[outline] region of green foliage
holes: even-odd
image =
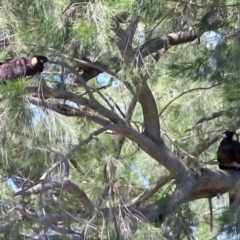
[[[110,80],[110,73],[101,74],[102,79],[109,82],[103,90],[100,75],[87,83],[98,102],[123,118],[122,113],[126,113],[133,97],[123,83],[133,83],[134,77],[141,74],[148,77],[148,84],[155,98],[159,114],[162,139],[174,154],[193,168],[203,167],[217,168],[216,157],[217,141],[202,150],[200,145],[214,133],[218,133],[228,128],[233,129],[239,128],[240,121],[239,94],[239,29],[232,30],[239,26],[239,11],[240,5],[238,1],[208,1],[202,0],[192,2],[182,1],[132,0],[80,1],[33,1],[27,0],[15,1],[1,1],[0,37],[10,39],[12,43],[5,47],[1,45],[0,59],[15,56],[39,53],[52,57],[59,56],[72,62],[73,57],[80,59],[86,57],[94,61],[102,61],[118,78],[118,85],[115,78]],[[60,227],[84,233],[88,239],[127,239],[135,240],[150,239],[210,239],[216,236],[237,238],[239,231],[238,219],[232,223],[225,207],[229,204],[226,196],[212,199],[214,211],[213,215],[214,229],[210,232],[209,202],[204,198],[182,205],[159,226],[147,223],[144,218],[128,217],[126,212],[105,219],[95,215],[90,219],[77,195],[71,194],[72,189],[52,189],[40,194],[16,198],[6,185],[0,183],[1,202],[7,202],[10,207],[6,210],[2,204],[0,210],[2,222],[11,224],[11,228],[4,232],[3,239],[20,239],[21,234],[35,236],[45,229],[42,223],[35,220],[33,216],[21,220],[22,216],[16,209],[18,203],[34,213],[38,212],[41,217],[52,214],[66,214],[64,221],[59,221],[54,225],[61,234]],[[35,184],[55,183],[63,180],[66,166],[62,163],[51,170],[44,181],[40,181],[40,177],[78,144],[87,139],[92,132],[99,128],[99,124],[94,123],[83,117],[67,117],[43,107],[32,104],[28,87],[39,86],[39,80],[18,79],[0,87],[0,94],[4,96],[0,104],[0,175],[2,179],[17,176],[23,187]],[[69,158],[70,172],[69,179],[85,192],[95,207],[104,210],[122,206],[157,184],[160,179],[169,173],[166,169],[129,139],[125,140],[120,156],[117,152],[117,145],[121,136],[106,132],[95,137],[87,144],[82,146]],[[168,34],[190,27],[197,29],[202,38],[193,42],[174,46],[165,46],[166,52],[157,63],[154,58],[155,53],[143,59],[143,67],[140,72],[135,70],[132,64],[124,63],[119,64],[120,71],[115,71],[115,64],[108,60],[114,57],[120,57],[116,42],[119,40],[112,29],[115,25],[114,19],[119,21],[122,28],[126,29],[132,18],[138,15],[140,19],[133,41],[133,48],[138,48],[143,42],[159,38],[166,39]],[[82,86],[72,86],[68,80],[70,76],[69,71],[52,65],[50,69],[44,76],[49,87],[67,90],[88,98]],[[169,180],[142,203],[140,207],[156,205],[158,209],[165,211],[166,205],[175,189],[175,181]],[[141,105],[137,103],[129,124],[140,133],[144,131],[144,118]],[[225,110],[220,117],[202,123],[196,128],[187,130],[205,115],[221,110]],[[106,181],[104,171],[106,166],[112,171],[113,181]],[[72,105],[67,101],[50,98],[47,102]],[[80,106],[75,107],[94,115],[93,111]],[[73,216],[74,223],[69,223],[66,216]],[[113,220],[115,216],[118,228]]]

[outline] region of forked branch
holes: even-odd
[[[129,40],[128,40],[130,44],[132,44],[133,38],[138,24],[139,18],[139,16],[134,16],[132,20],[128,26],[125,32],[126,32],[127,35]]]
[[[112,26],[112,29],[114,33],[115,33],[117,38],[116,42],[119,50],[124,59],[128,61],[126,62],[131,62],[133,59],[133,52],[130,40],[128,34],[122,29],[118,20],[119,19],[114,19]]]
[[[100,125],[105,126],[110,124],[111,122],[107,119],[101,116],[89,111],[82,110],[81,108],[77,108],[71,107],[69,105],[57,103],[53,103],[45,100],[33,97],[29,97],[29,101],[33,104],[37,106],[40,106],[49,109],[65,116],[74,117],[81,117],[86,118],[90,121],[97,123]]]

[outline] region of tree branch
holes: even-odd
[[[185,43],[192,42],[200,36],[190,27],[180,32],[173,33],[169,33],[166,37],[159,37],[152,39],[141,45],[132,50],[129,46],[126,50],[126,44],[130,45],[129,44],[127,35],[124,30],[120,28],[118,22],[113,30],[120,40],[122,37],[121,44],[118,39],[118,46],[121,50],[122,55],[127,57],[129,63],[133,61],[135,55],[141,55],[142,59],[149,55],[158,51],[165,52],[172,46],[180,45]],[[97,76],[99,73],[105,72],[117,78],[116,74],[120,69],[120,65],[122,61],[119,57],[112,57],[107,61],[115,68],[114,73],[110,71],[108,66],[99,61],[92,63],[88,61],[84,61],[79,59],[74,60],[77,66],[81,69],[83,69],[82,77],[86,82]],[[126,51],[129,51],[128,57],[125,55]],[[79,84],[77,78],[74,82]]]
[[[190,126],[189,126],[185,132],[190,131],[194,129],[200,124],[206,121],[209,121],[214,119],[223,115],[225,111],[223,110],[218,110],[218,111],[208,114],[207,114],[199,119],[197,122]]]
[[[133,38],[139,21],[139,16],[135,16],[130,23],[125,32],[126,32],[127,35],[129,40],[128,40],[130,44],[132,44]]]
[[[109,129],[111,129],[111,125],[107,125],[107,126],[101,128],[91,133],[86,139],[82,141],[69,151],[68,154],[64,155],[53,148],[49,146],[48,149],[53,152],[61,156],[61,159],[54,164],[41,176],[40,180],[44,180],[51,171],[52,171],[58,166],[62,163],[66,161],[78,150],[83,146],[87,144],[98,135]]]
[[[131,124],[131,120],[133,115],[133,112],[136,106],[137,102],[137,97],[136,95],[134,96],[133,97],[127,110],[125,120],[128,126],[132,125]],[[119,157],[121,153],[122,148],[125,140],[125,136],[123,135],[119,135],[117,139],[116,150],[116,158],[120,158]]]
[[[190,201],[203,198],[215,197],[218,193],[223,194],[228,192],[234,188],[235,188],[236,184],[240,178],[240,176],[239,172],[232,170],[225,171],[221,170],[215,170],[206,168],[202,168],[198,170],[195,170],[192,174],[191,178],[194,178],[196,182],[191,190],[190,194],[186,197],[186,201]]]
[[[67,179],[65,179],[61,182],[55,182],[45,183],[43,186],[41,183],[34,186],[33,187],[26,190],[24,189],[15,193],[14,196],[28,196],[40,194],[41,192],[45,192],[51,189],[62,189],[67,192],[77,197],[84,207],[88,213],[91,213],[94,209],[94,207],[91,202],[88,198],[84,191],[82,190],[75,184],[69,180]]]
[[[169,214],[173,213],[181,204],[185,203],[199,199],[206,198],[212,198],[228,192],[234,188],[235,188],[237,183],[240,178],[239,172],[235,171],[222,171],[209,169],[205,168],[202,168],[198,170],[193,170],[184,178],[182,180],[176,187],[174,194],[168,196],[157,201],[154,208],[155,212],[149,213],[149,220],[158,224],[161,224]]]
[[[129,207],[115,208],[111,209],[116,215],[120,214],[123,218],[129,216],[132,214],[141,219],[148,222],[156,224],[161,224],[169,214],[173,213],[181,204],[191,201],[203,198],[211,198],[216,196],[220,193],[221,194],[227,193],[236,186],[236,184],[240,178],[239,172],[235,171],[224,171],[202,168],[198,170],[189,172],[181,182],[177,184],[174,194],[168,196],[159,200],[154,204],[149,205],[145,207]],[[100,210],[103,217],[109,217],[110,213],[110,209],[105,208]]]
[[[91,101],[96,102],[96,100],[94,96],[93,95],[93,94],[88,86],[84,80],[80,75],[75,69],[75,68],[71,66],[67,63],[61,60],[57,60],[59,59],[55,60],[50,60],[49,62],[53,64],[57,64],[63,67],[68,69],[69,70],[73,73],[74,73],[78,80],[84,88],[86,91]]]
[[[101,115],[107,118],[114,123],[120,122],[123,123],[125,122],[115,113],[105,107],[98,102],[94,100],[90,100],[88,99],[71,92],[63,90],[64,89],[53,89],[47,86],[45,86],[42,88],[42,92],[40,96],[44,96],[44,98],[47,98],[52,97],[58,99],[62,99],[71,101],[77,104],[78,105],[82,105],[87,107],[97,112]]]
[[[69,164],[67,160],[68,160],[68,157],[65,157],[62,153],[58,151],[54,148],[50,146],[48,146],[47,149],[51,152],[55,154],[61,158],[60,160],[55,163],[43,174],[42,175],[40,178],[41,181],[45,180],[48,174],[49,174],[57,167],[61,164],[64,163],[65,167],[64,172],[64,178],[68,178],[69,176],[69,168],[70,170]],[[70,152],[76,149],[75,148],[75,147],[70,151]]]
[[[85,117],[89,120],[99,124],[103,126],[109,125],[111,122],[108,120],[107,119],[88,111],[82,110],[79,108],[77,108],[71,107],[65,104],[56,103],[52,103],[48,101],[46,101],[42,99],[31,97],[28,98],[31,103],[37,106],[40,106],[54,111],[65,116],[84,117]]]
[[[135,207],[131,206],[129,207],[125,206],[113,208],[103,208],[99,210],[98,217],[102,218],[107,218],[111,216],[111,214],[119,215],[122,217],[130,217],[134,216],[144,221],[147,221],[151,223],[158,224],[162,222],[165,218],[175,210],[183,203],[203,198],[211,198],[217,196],[217,195],[226,193],[236,187],[236,183],[240,180],[240,176],[239,172],[230,170],[228,171],[215,170],[204,168],[197,170],[193,170],[188,173],[176,187],[176,191],[170,196],[166,198],[162,198],[154,204],[149,205],[145,207]],[[17,193],[19,195],[28,196],[32,194],[37,194],[42,191],[41,186],[43,185],[39,184],[32,189],[25,192],[21,190],[21,194]],[[22,212],[29,217],[37,221],[38,221],[37,214],[21,209],[17,209]],[[61,183],[53,183],[53,185],[49,184],[44,190],[47,190],[53,187],[57,187],[62,188]],[[51,217],[51,221],[59,220],[58,215],[54,217],[50,215]],[[168,201],[166,204],[166,199]]]
[[[148,136],[149,137],[154,141],[159,144],[161,139],[160,136],[160,124],[159,120],[158,113],[157,105],[151,90],[148,85],[146,81],[142,81],[142,84],[140,89],[138,93],[138,100],[142,107],[144,120],[144,127],[145,127],[144,131],[144,135]],[[138,78],[134,80],[136,81],[134,82],[138,82],[141,80]]]
[[[174,172],[174,176],[180,172],[185,172],[187,169],[187,167],[177,159],[172,152],[168,150],[164,143],[159,144],[157,145],[145,136],[139,133],[135,130],[127,126],[125,122],[121,119],[114,113],[99,104],[93,104],[90,100],[64,90],[59,89],[55,90],[56,89],[47,88],[48,93],[47,94],[56,98],[65,99],[72,101],[78,104],[81,104],[99,112],[100,114],[105,115],[114,123],[114,122],[118,123],[114,126],[114,131],[119,134],[126,136],[137,143],[148,153],[161,164],[167,168],[170,172]],[[33,99],[35,98],[29,98],[33,101],[31,102],[35,101],[35,106],[37,102],[45,104],[43,100]],[[109,125],[109,121],[101,121],[103,126]],[[96,120],[96,116],[94,116],[93,120]],[[100,121],[99,117],[97,120],[100,124]],[[48,107],[47,103],[44,107]],[[152,129],[153,130],[152,126],[148,126]],[[158,136],[159,133],[154,133]],[[154,104],[155,102],[153,98]]]
[[[21,213],[22,215],[27,217],[40,224],[42,224],[53,230],[62,234],[73,234],[80,237],[81,235],[81,238],[74,238],[77,239],[84,239],[84,237],[83,235],[72,230],[68,228],[60,227],[59,226],[53,224],[61,221],[65,222],[66,221],[73,220],[73,219],[70,215],[65,213],[57,214],[47,214],[43,216],[39,215],[35,212],[33,212],[20,205],[16,205],[18,206],[15,206],[15,210]]]
[[[133,51],[129,37],[126,32],[122,29],[118,20],[116,19],[115,18],[112,25],[112,29],[115,34],[116,34],[117,38],[118,38],[116,42],[119,50],[124,59],[128,61],[126,62],[131,62],[133,59]]]
[[[162,187],[166,184],[171,180],[173,179],[170,175],[166,175],[161,177],[160,177],[157,182],[151,185],[147,190],[143,192],[139,195],[127,203],[126,202],[126,206],[138,206],[151,197]]]
[[[195,91],[208,90],[221,84],[223,83],[219,83],[208,87],[202,87],[190,89],[184,92],[183,92],[174,98],[166,104],[164,108],[163,108],[159,114],[160,117],[163,113],[169,106],[170,105],[176,100],[184,95]]]
[[[143,44],[138,48],[133,49],[134,52],[140,51],[143,58],[151,54],[156,52],[161,49],[165,48],[165,51],[169,49],[170,46],[174,46],[194,41],[196,39],[199,37],[199,34],[191,27],[187,28],[182,31],[174,33],[170,33],[166,35],[168,36],[162,37],[158,37],[150,40]]]
[[[132,49],[128,48],[127,54],[125,58],[125,49],[127,42],[126,37],[126,33],[120,27],[118,22],[117,26],[114,31],[119,38],[120,39],[117,43],[118,47],[123,55],[126,62],[129,63],[134,60],[136,67],[142,68],[143,63],[142,58],[160,49],[165,48],[166,50],[169,48],[169,44],[173,45],[177,45],[183,43],[188,42],[190,37],[191,41],[196,39],[198,35],[194,32],[192,28],[188,28],[181,32],[169,34],[164,38],[157,38],[146,43],[141,46],[135,49],[136,54],[132,55]],[[138,92],[138,100],[142,107],[144,118],[144,125],[145,127],[144,134],[149,137],[154,141],[160,143],[160,125],[158,117],[157,106],[151,91],[147,84],[146,78],[141,73],[141,77],[134,77],[133,81]],[[122,53],[124,49],[124,54]]]
[[[122,50],[123,56],[125,56],[125,51],[131,52],[129,60],[132,61],[136,53],[140,51],[143,58],[151,54],[164,49],[164,51],[168,50],[169,46],[173,46],[182,44],[194,41],[199,35],[190,27],[180,32],[173,33],[169,33],[166,37],[159,37],[152,39],[138,47],[132,49],[128,47],[130,49],[126,49],[126,44],[129,45],[130,42],[128,36],[123,29],[119,28],[119,22],[113,27],[114,32],[116,32],[117,36],[120,37],[118,41],[119,46]],[[76,83],[80,83],[82,82],[80,77],[82,77],[86,82],[97,76],[99,73],[103,72],[103,70],[111,75],[116,77],[116,75],[107,71],[107,67],[102,68],[105,65],[98,61],[92,69],[90,69],[82,74],[80,74],[76,80]],[[113,57],[109,59],[109,62],[113,64],[116,72],[120,70],[120,66],[121,60],[117,57]],[[6,37],[0,40],[0,47],[5,47],[12,43],[10,39],[16,35],[12,35],[14,36]],[[137,16],[136,19],[132,21],[132,25],[136,24],[137,20]],[[131,27],[131,22],[130,25]],[[28,30],[31,31],[33,30]]]
[[[132,140],[140,145],[144,151],[148,153],[161,164],[166,167],[169,171],[173,173],[175,176],[181,173],[185,174],[187,170],[187,167],[177,159],[171,151],[166,147],[164,143],[156,142],[155,143],[147,137],[139,133],[135,130],[129,127],[127,127],[126,123],[113,112],[107,109],[98,103],[94,103],[88,99],[67,91],[59,89],[55,89],[47,88],[47,95],[54,97],[58,99],[63,99],[72,101],[78,104],[80,104],[90,108],[96,111],[102,115],[110,119],[113,123],[117,123],[116,124],[113,130],[117,133],[126,136]],[[150,131],[146,133],[152,133],[157,136],[161,133],[153,133],[154,128],[149,125]],[[109,121],[101,121],[103,126],[109,125]],[[152,95],[152,100],[154,104],[156,104]],[[159,120],[158,117],[153,120]],[[32,98],[35,102],[36,106],[36,100]],[[47,103],[44,107],[48,107]],[[148,117],[152,116],[152,112]],[[98,118],[98,122],[100,123],[100,119]],[[97,120],[96,119],[95,115],[93,119]],[[147,92],[151,90],[148,88]],[[38,101],[44,102],[41,100],[37,100]],[[43,93],[44,95],[45,88]],[[142,97],[142,101],[144,100]]]
[[[195,150],[190,153],[192,155],[196,157],[198,156],[205,151],[213,144],[219,140],[221,139],[222,133],[216,132],[213,133],[207,138],[201,141],[201,143],[196,146]]]
[[[185,156],[182,161],[186,162],[187,166],[191,166],[190,165],[193,161],[194,159],[194,164],[195,162],[196,166],[200,166],[201,164],[198,158],[199,156],[216,142],[221,139],[222,133],[216,132],[213,133],[205,139],[201,140],[201,143],[200,143],[196,146],[194,150],[189,153],[183,152],[185,155]]]
[[[145,136],[134,129],[131,128],[127,126],[119,126],[114,130],[118,133],[124,133],[126,137],[135,142],[147,153],[162,165],[168,169],[173,176],[173,177],[177,179],[182,177],[186,175],[188,171],[188,167],[182,162],[168,149],[164,143],[165,142],[157,143],[153,142],[151,139]]]
[[[133,82],[138,93],[138,100],[142,107],[144,119],[144,124],[145,128],[144,130],[144,134],[149,137],[156,142],[160,142],[160,125],[158,117],[157,105],[150,89],[147,83],[147,78],[142,74],[138,74],[140,75],[133,78]],[[117,42],[118,47],[122,54],[126,63],[131,63],[134,59],[134,63],[136,70],[137,68],[140,72],[143,65],[143,62],[141,54],[132,54],[132,48],[129,44],[127,37],[126,39],[126,34],[117,22],[117,27],[113,30],[119,39]],[[124,53],[126,49],[126,54]],[[134,76],[134,74],[132,71],[133,75]],[[138,22],[138,17],[137,20]]]

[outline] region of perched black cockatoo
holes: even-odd
[[[223,138],[218,148],[217,155],[217,159],[219,164],[219,168],[223,170],[239,170],[240,172],[240,146],[239,137],[237,133],[232,131],[225,131],[223,134],[222,138]],[[229,201],[230,205],[232,204],[235,198],[235,196],[234,192],[230,192],[229,195]]]
[[[239,169],[240,171],[240,146],[239,137],[237,133],[232,131],[225,131],[222,136],[223,139],[222,140],[218,148],[217,155],[217,159],[219,163],[219,168],[223,170],[232,169]],[[239,163],[239,167],[238,165]]]
[[[34,55],[36,56],[28,57],[18,57],[10,59],[0,62],[0,83],[4,83],[8,80],[15,79],[22,77],[28,77],[33,76],[40,73],[44,70],[47,69],[49,61],[47,57],[39,55]]]

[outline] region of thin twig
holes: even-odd
[[[195,123],[187,128],[185,132],[190,131],[194,129],[202,123],[206,121],[209,121],[219,117],[223,115],[224,111],[225,110],[220,110],[213,112],[214,113],[207,114],[202,117]]]
[[[151,197],[161,188],[173,179],[170,175],[164,175],[166,176],[161,176],[158,180],[147,189],[139,195],[131,200],[127,203],[126,202],[125,206],[130,206],[139,205],[150,198]]]
[[[55,64],[58,64],[68,69],[75,74],[86,91],[88,95],[92,101],[96,101],[96,100],[91,91],[89,87],[84,80],[80,75],[75,69],[75,68],[71,66],[67,63],[61,60],[52,60],[48,62]]]
[[[165,106],[161,111],[159,114],[159,118],[163,113],[169,106],[170,105],[176,100],[184,95],[185,95],[192,92],[202,90],[208,90],[217,86],[221,84],[223,84],[223,82],[217,84],[215,84],[211,86],[207,87],[203,87],[195,88],[188,90],[180,94],[174,98],[169,102]]]
[[[82,141],[78,144],[72,149],[69,152],[69,153],[64,156],[65,155],[62,155],[62,159],[57,162],[50,167],[41,177],[40,180],[44,180],[48,174],[52,171],[60,164],[68,160],[78,149],[87,144],[96,136],[100,134],[109,129],[113,128],[113,124],[110,124],[95,131],[89,135],[86,139]],[[55,149],[50,146],[48,146],[48,148],[49,150],[58,154],[62,154]]]

